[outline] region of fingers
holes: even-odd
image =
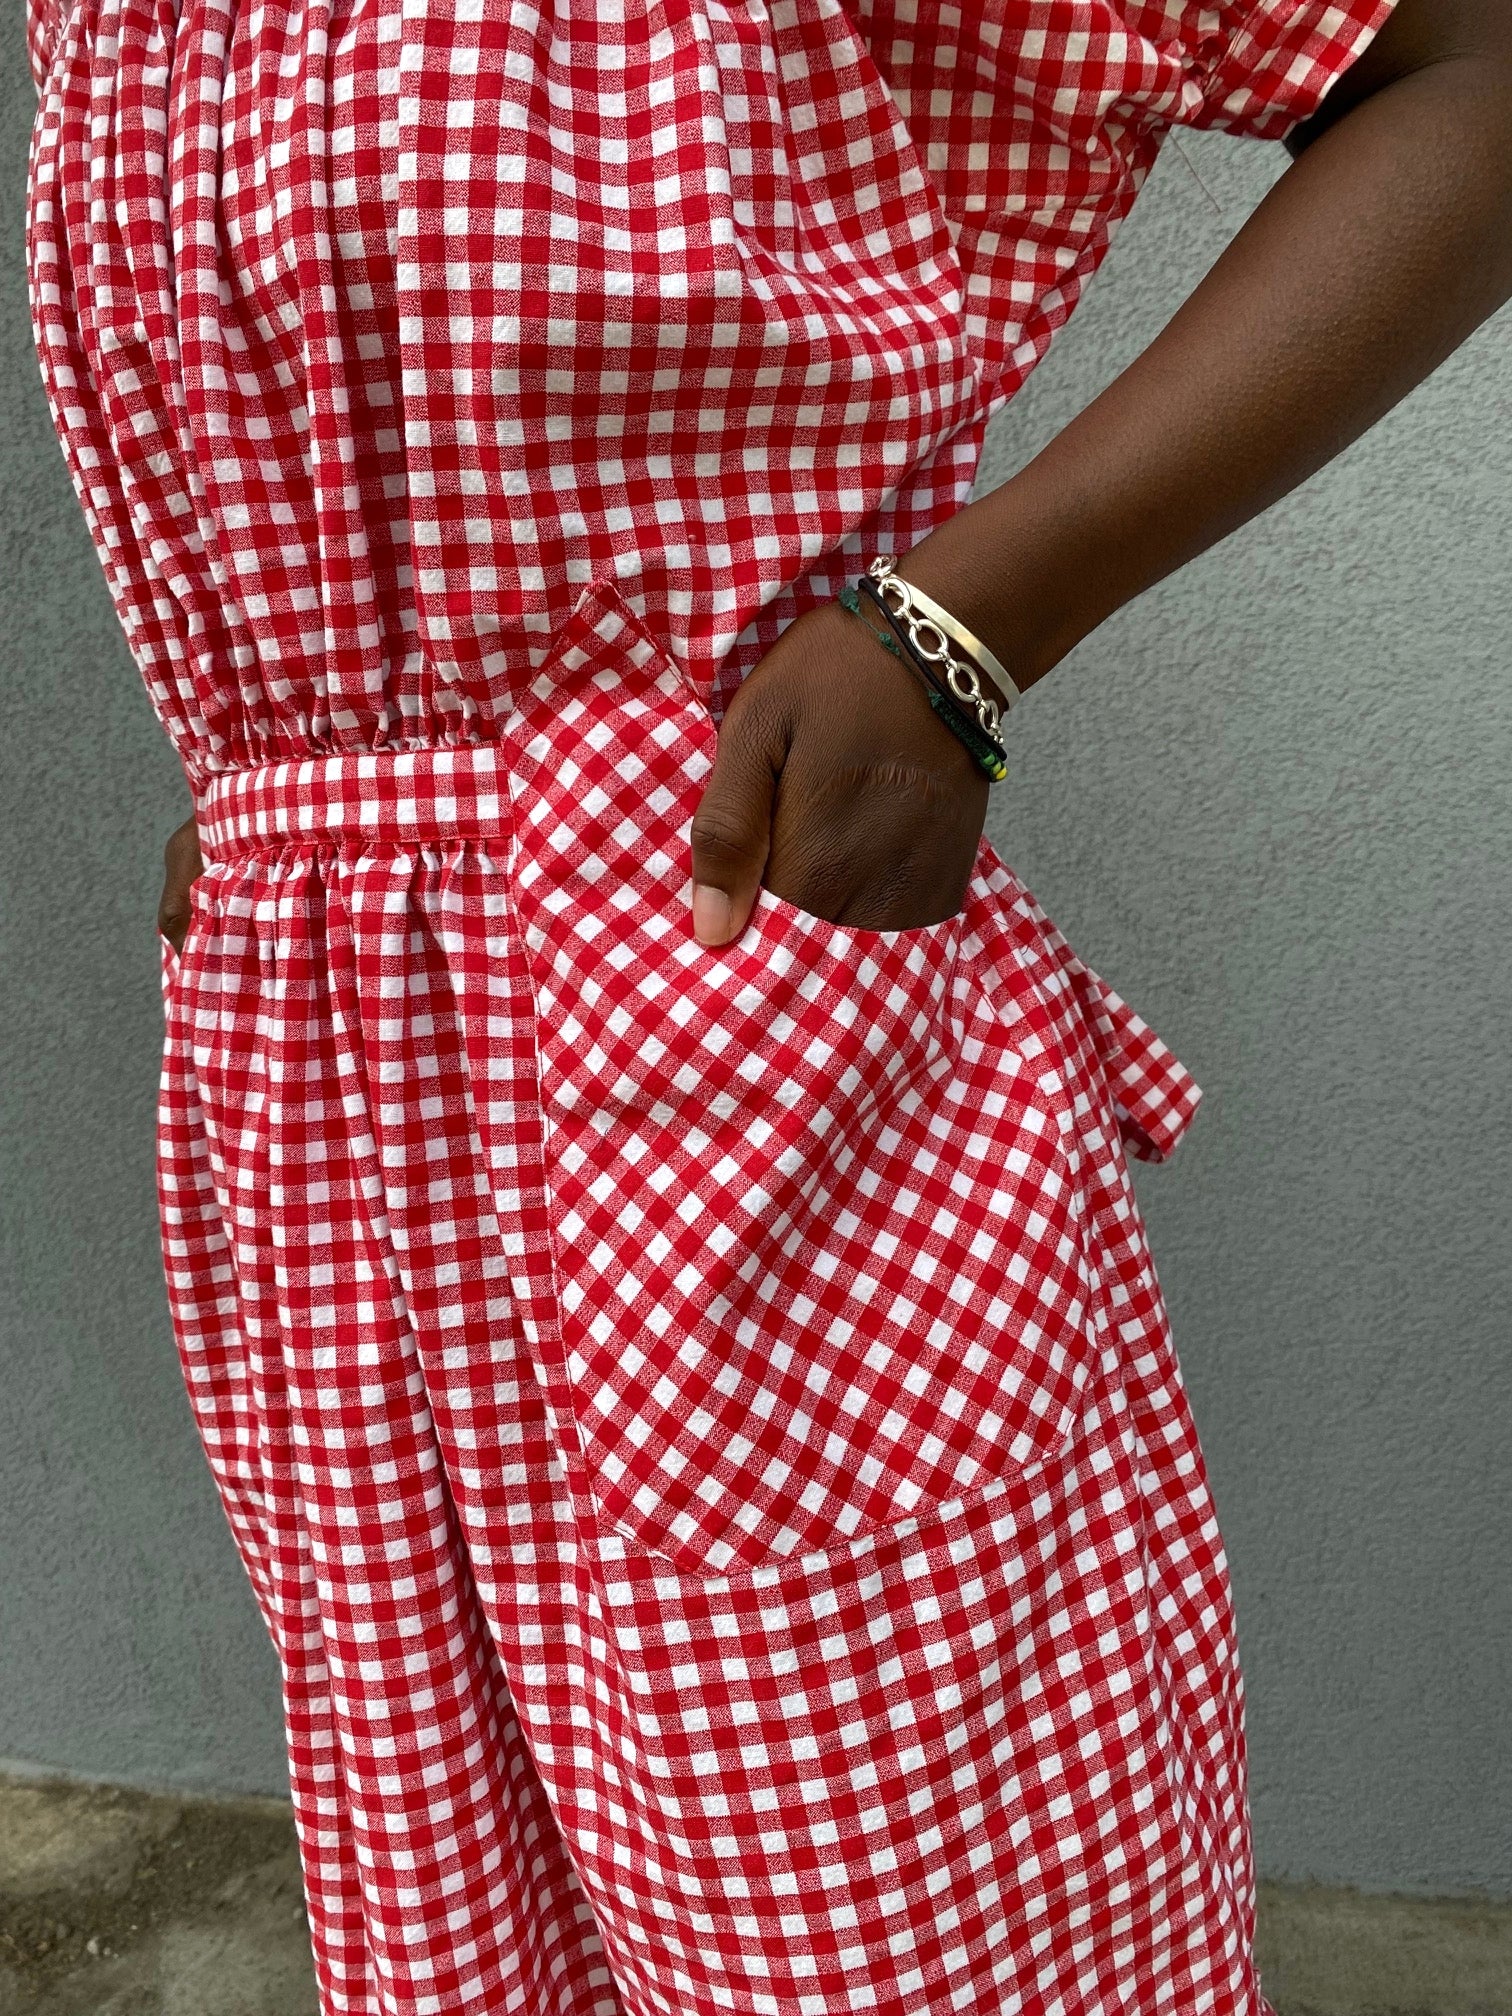
[[[191,914],[191,886],[202,870],[203,864],[195,820],[191,818],[173,832],[164,849],[165,876],[158,909],[158,928],[178,952],[182,952]]]
[[[787,751],[788,735],[780,714],[753,691],[736,697],[721,726],[714,768],[694,818],[692,828],[693,880],[692,918],[695,937],[704,945],[715,946],[734,940],[744,928],[757,896],[769,850],[774,793]]]

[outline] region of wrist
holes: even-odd
[[[989,648],[1022,694],[1051,670],[1108,612],[1099,610],[1095,601],[1096,570],[1076,552],[1068,529],[1030,493],[1029,470],[957,513],[897,561],[898,573],[941,605]]]
[[[898,574],[890,558],[877,557],[858,581],[843,588],[838,601],[909,672],[938,719],[967,750],[974,764],[991,780],[1000,781],[1006,773],[1006,753],[1002,738],[1002,721],[1007,702],[993,697],[997,689],[981,657],[981,640],[962,636],[954,619]]]

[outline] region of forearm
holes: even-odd
[[[1021,473],[950,522],[920,549],[913,577],[967,618],[1025,686],[1043,674],[1114,610],[1274,502],[1348,445],[1435,367],[1512,292],[1512,39],[1503,50],[1448,45],[1424,65],[1381,86],[1329,126],[1282,178],[1159,339]]]

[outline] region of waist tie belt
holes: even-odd
[[[485,743],[452,748],[427,748],[311,757],[268,764],[216,776],[201,795],[196,819],[205,860],[220,862],[301,840],[394,843],[504,838],[512,831],[504,752],[498,745]]]

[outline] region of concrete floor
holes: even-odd
[[[290,1810],[280,1803],[183,1801],[72,1785],[0,1784],[0,2012],[7,2016],[191,2016],[316,2016],[315,1997]]]
[[[192,1801],[64,1784],[0,1782],[0,2016],[317,2016],[289,1809],[272,1801]],[[1281,2016],[1512,2016],[1512,1907],[1382,1898],[1315,1887],[1267,1885],[1261,1903],[1261,1953],[1266,1989]]]

